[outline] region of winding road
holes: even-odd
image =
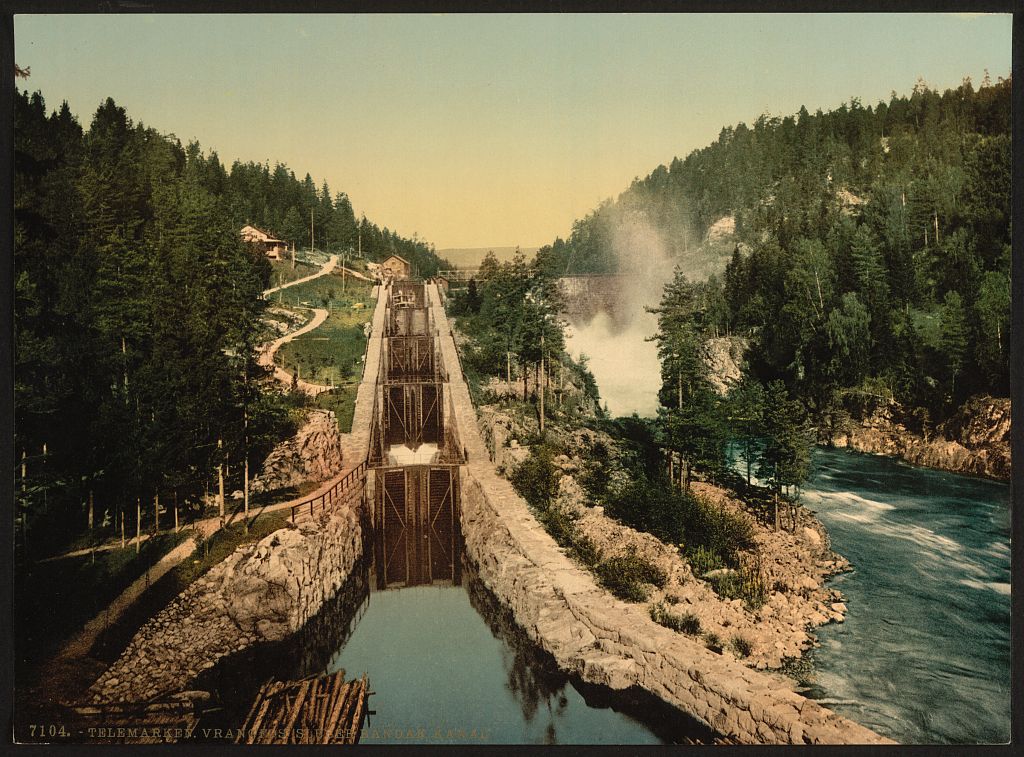
[[[329,315],[329,310],[321,308],[311,308],[314,314],[312,319],[302,327],[262,346],[257,362],[262,366],[272,368],[275,379],[286,386],[292,386],[293,374],[275,364],[274,357],[280,347],[296,338],[314,330],[324,323]],[[286,288],[311,281],[333,272],[337,265],[338,256],[333,254],[318,272],[280,286],[265,290],[263,294],[264,299],[276,292]],[[296,385],[299,390],[308,395],[313,396],[331,390],[331,386],[316,384],[299,379]],[[359,275],[364,280],[366,277]]]

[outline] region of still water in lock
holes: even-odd
[[[446,566],[439,561],[406,559],[397,566],[408,581],[398,580],[393,559],[384,570],[380,537],[374,540],[336,597],[296,635],[281,643],[262,646],[223,660],[197,685],[216,692],[219,708],[202,725],[227,729],[243,721],[257,689],[266,678],[291,679],[344,669],[349,680],[366,673],[373,693],[369,700],[370,715],[361,732],[360,744],[664,744],[696,740],[709,744],[715,735],[702,724],[639,689],[616,691],[583,682],[560,671],[553,658],[528,639],[509,611],[480,581],[471,562],[461,552],[461,539],[456,532],[453,560]]]
[[[902,743],[998,743],[1010,740],[1010,491],[1009,484],[910,466],[891,458],[818,448],[814,453],[814,473],[803,495],[803,503],[817,514],[830,534],[833,549],[851,561],[854,570],[833,578],[830,584],[844,593],[848,610],[845,623],[824,625],[817,633],[821,646],[812,653],[815,672],[808,694],[826,706]]]
[[[325,665],[330,672],[344,668],[350,675],[366,671],[372,683],[371,707],[375,712],[362,731],[361,743],[560,744],[668,744],[686,737],[710,741],[710,732],[691,719],[641,691],[614,692],[573,679],[559,671],[553,659],[528,640],[507,609],[481,584],[471,563],[461,554],[461,540],[456,532],[454,559],[447,567],[435,561],[416,567],[411,559],[399,561],[397,574],[378,534],[365,602],[346,640]]]

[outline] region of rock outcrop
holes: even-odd
[[[705,361],[710,370],[709,379],[713,387],[720,395],[724,396],[732,385],[740,381],[742,373],[742,367],[749,342],[746,337],[715,337],[706,341]]]
[[[86,695],[94,702],[140,701],[184,691],[200,672],[214,666],[219,659],[258,643],[280,641],[302,627],[339,590],[362,553],[362,534],[358,512],[351,507],[339,507],[321,521],[301,521],[297,527],[278,530],[256,543],[242,546],[193,584],[139,630],[117,661],[92,685]]]
[[[335,414],[329,410],[316,409],[310,411],[305,423],[293,437],[277,445],[264,461],[260,475],[250,483],[250,492],[254,494],[298,485],[304,483],[325,481],[340,471],[343,463],[342,442]]]
[[[909,429],[902,408],[894,402],[880,403],[860,421],[852,421],[837,429],[826,433],[824,441],[836,447],[847,447],[858,451],[898,456],[912,464],[955,472],[1008,480],[1011,472],[1010,437],[1010,400],[976,395],[966,402],[955,415],[937,427],[934,434],[925,436]]]

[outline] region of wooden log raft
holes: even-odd
[[[323,676],[311,676],[299,681],[277,682],[268,681],[260,688],[236,737],[236,743],[253,744],[356,744],[367,712],[366,701],[370,693],[366,673],[361,678],[346,682],[344,669],[334,674]]]

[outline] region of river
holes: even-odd
[[[804,493],[803,503],[817,514],[831,536],[833,549],[851,561],[854,571],[835,577],[830,583],[845,594],[848,611],[845,623],[827,625],[817,631],[821,646],[811,654],[816,674],[807,694],[832,709],[902,743],[1002,743],[1010,738],[1010,493],[1008,484],[914,467],[891,458],[821,448],[814,453],[815,472]]]

